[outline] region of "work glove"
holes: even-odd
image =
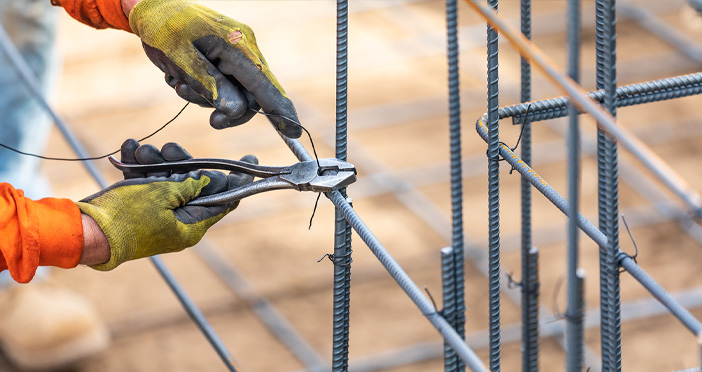
[[[131,11],[129,18],[131,28],[141,39],[145,51],[150,60],[166,74],[166,81],[182,99],[201,105],[216,108],[210,118],[211,127],[221,129],[239,125],[248,121],[260,107],[271,117],[280,132],[291,138],[297,138],[302,134],[295,109],[291,101],[269,68],[257,45],[253,31],[246,25],[216,12],[191,0],[142,0]]]
[[[122,162],[128,164],[159,164],[168,161],[179,161],[193,158],[183,147],[176,143],[170,142],[165,144],[160,151],[154,146],[149,144],[141,145],[134,139],[128,139],[121,146],[120,154]],[[201,196],[206,196],[221,192],[212,190],[231,189],[245,185],[253,181],[253,176],[244,173],[232,172],[225,177],[223,172],[215,172],[212,182],[202,191]],[[137,172],[125,171],[123,174],[125,179],[152,177],[168,177],[174,173],[170,172],[138,173]],[[258,164],[258,159],[253,155],[246,155],[239,160],[254,164]]]
[[[180,251],[197,243],[209,228],[238,206],[238,201],[227,205],[209,206],[190,206],[184,205],[199,196],[215,194],[252,182],[253,177],[248,175],[235,174],[228,178],[223,172],[198,170],[185,173],[173,173],[166,177],[150,176],[134,177],[118,182],[107,188],[78,202],[79,209],[97,222],[109,242],[111,254],[110,260],[106,263],[90,266],[97,270],[108,271],[127,261],[159,254]],[[188,154],[177,144],[169,144],[166,151],[167,157],[171,152]],[[154,146],[138,146],[138,142],[132,140],[128,142],[137,144],[135,151],[142,147],[149,148]],[[248,156],[244,160],[255,161],[255,157]],[[138,152],[149,153],[154,150],[142,150]],[[163,151],[155,150],[163,158]]]

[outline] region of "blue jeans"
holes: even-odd
[[[47,0],[0,0],[0,23],[38,79],[44,96],[48,97],[52,90],[58,74],[59,65],[55,47],[55,27],[57,19],[57,9]],[[19,76],[4,52],[0,51],[0,143],[7,145],[25,152],[39,154],[43,153],[51,125],[49,116],[34,97]],[[0,147],[0,182],[7,182],[17,189],[22,189],[27,197],[37,199],[51,195],[51,191],[47,179],[39,173],[39,159],[19,154]],[[5,271],[0,274],[0,286],[12,282],[9,272]],[[39,269],[35,278],[46,275],[45,269]]]

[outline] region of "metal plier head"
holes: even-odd
[[[123,163],[110,155],[109,160],[118,170],[141,173],[162,172],[166,171],[175,172],[184,172],[201,169],[209,169],[226,170],[253,175],[263,179],[221,193],[197,198],[189,202],[188,205],[217,205],[230,203],[258,193],[281,189],[294,189],[299,191],[330,192],[347,186],[356,181],[356,169],[352,164],[333,158],[327,158],[302,162],[283,167],[277,167],[263,166],[235,160],[211,158],[204,158],[154,164],[131,164]]]

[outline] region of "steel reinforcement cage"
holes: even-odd
[[[322,356],[306,342],[268,300],[253,291],[241,274],[215,249],[206,245],[197,252],[215,273],[253,309],[261,319],[310,371],[349,371],[350,270],[352,261],[351,230],[355,231],[393,278],[442,336],[445,345],[421,344],[354,364],[351,370],[370,371],[443,355],[445,370],[499,371],[501,367],[501,343],[521,339],[523,371],[538,371],[539,339],[565,333],[566,367],[567,371],[582,371],[585,362],[592,371],[618,371],[622,369],[620,274],[630,275],[644,287],[698,339],[702,336],[702,325],[684,306],[697,292],[682,297],[669,294],[628,255],[619,248],[619,176],[618,145],[622,146],[673,194],[679,198],[687,214],[677,214],[678,221],[689,233],[702,217],[702,198],[671,168],[631,133],[617,123],[616,108],[702,94],[702,72],[618,87],[616,69],[616,29],[617,11],[624,11],[628,16],[645,20],[648,28],[697,62],[702,63],[702,49],[665,26],[645,10],[629,5],[617,8],[615,0],[596,0],[596,91],[587,93],[579,84],[580,0],[568,0],[567,19],[568,47],[568,72],[563,74],[531,41],[531,0],[521,0],[521,31],[516,31],[497,15],[498,1],[463,0],[467,5],[487,21],[487,112],[476,121],[476,131],[487,144],[489,223],[487,267],[483,267],[489,286],[489,331],[465,336],[464,262],[467,258],[464,249],[462,197],[461,114],[459,91],[457,0],[446,0],[447,52],[449,80],[450,175],[452,208],[451,246],[440,249],[443,307],[440,312],[405,272],[354,210],[345,189],[325,194],[336,207],[335,221],[333,297],[333,347],[331,369]],[[568,237],[566,327],[544,322],[539,313],[538,249],[532,246],[531,205],[531,188],[540,192],[569,218]],[[500,238],[499,163],[503,159],[522,175],[521,295],[507,294],[521,307],[522,321],[519,328],[500,326],[501,299]],[[568,199],[564,198],[531,168],[532,152],[531,125],[537,121],[569,116],[568,145]],[[590,114],[598,123],[597,147],[599,228],[578,213],[580,144],[579,114]],[[347,120],[348,0],[337,0],[336,123],[336,158],[347,160]],[[521,104],[499,108],[498,71],[498,34],[507,39],[521,54]],[[578,228],[600,246],[600,307],[598,311],[585,312],[583,298],[584,273],[578,266]],[[151,257],[151,261],[230,371],[237,371],[234,359],[201,313],[158,257]],[[0,44],[19,74],[80,157],[88,157],[86,152],[65,123],[50,107],[40,92],[37,81],[1,26]],[[531,66],[540,70],[566,97],[531,102]],[[499,120],[508,118],[521,127],[521,155],[516,154],[499,139]],[[599,316],[602,359],[584,346],[583,336],[585,320]],[[299,141],[281,137],[301,162],[313,159]],[[467,344],[489,347],[487,367]],[[83,164],[102,188],[109,185],[91,162]]]

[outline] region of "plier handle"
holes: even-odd
[[[327,158],[302,162],[287,166],[280,167],[264,166],[236,160],[213,158],[195,158],[186,160],[153,164],[129,164],[121,162],[111,155],[108,160],[118,169],[124,172],[151,173],[151,172],[178,171],[184,172],[201,169],[212,169],[232,171],[252,175],[263,179],[217,194],[199,197],[186,204],[193,205],[208,206],[226,204],[263,192],[282,189],[294,189],[299,191],[330,192],[349,185],[356,181],[356,169],[352,164],[333,158]]]

